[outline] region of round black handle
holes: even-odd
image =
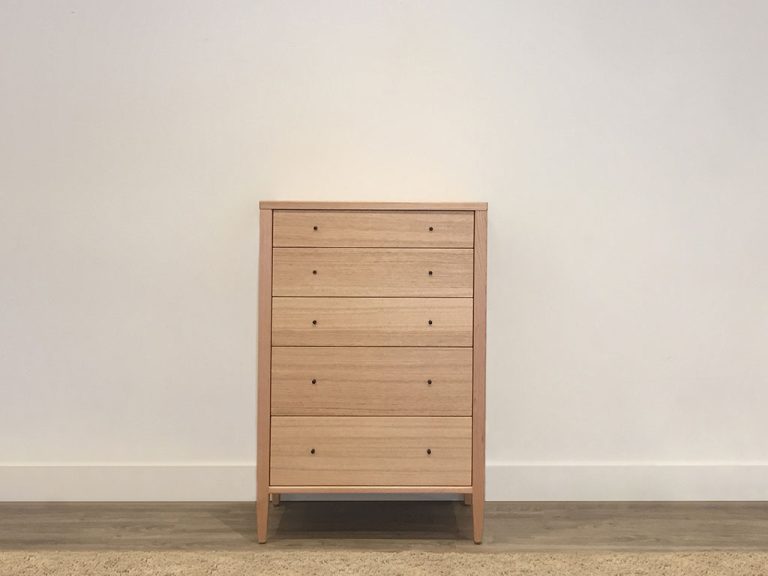
[[[433,321],[432,320],[428,320],[428,324],[431,325],[433,324]]]
[[[433,271],[431,270],[429,270],[428,273],[429,276],[432,276],[433,275]]]
[[[428,379],[427,381],[428,385],[431,385],[432,383],[432,379]]]
[[[316,384],[317,381],[314,377],[311,381],[312,384]]]
[[[313,447],[310,451],[310,453],[314,455],[315,454],[315,450]]]
[[[317,325],[317,320],[313,320],[312,323],[313,325]]]
[[[429,447],[426,451],[428,455],[431,455],[432,452],[430,448]]]
[[[433,231],[433,227],[431,225],[429,228],[430,233],[431,232]]]
[[[316,231],[318,230],[318,226],[314,225],[316,226],[313,226],[313,230]]]
[[[317,270],[314,270],[312,271],[313,275],[317,275]]]

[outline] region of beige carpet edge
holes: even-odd
[[[400,552],[346,551],[260,551],[104,551],[0,551],[0,576],[98,575],[155,576],[261,575],[282,576],[326,574],[337,576],[357,575],[410,576],[498,575],[503,576],[690,576],[768,576],[768,552],[729,551],[661,552],[551,552],[487,553],[404,551]]]

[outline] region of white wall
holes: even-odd
[[[2,1],[0,12],[0,499],[253,499],[258,200],[267,199],[488,201],[490,205],[488,400],[488,486],[490,499],[768,498],[768,37],[768,3],[760,1],[337,1]]]

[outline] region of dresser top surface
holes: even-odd
[[[483,202],[330,202],[308,201],[260,201],[260,209],[265,210],[391,210],[395,211],[412,210],[426,211],[431,210],[449,211],[454,210],[465,210],[470,211],[479,210],[483,211],[487,210],[487,203]]]

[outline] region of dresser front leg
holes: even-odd
[[[271,494],[272,502],[275,507],[280,506],[281,501],[280,496],[280,494],[275,493]]]
[[[464,505],[468,506],[472,504],[472,495],[471,493],[469,494],[464,494]]]
[[[268,520],[269,504],[269,498],[266,489],[262,495],[261,491],[257,500],[257,535],[259,543],[265,543],[267,540]]]
[[[473,539],[475,544],[481,544],[483,539],[484,521],[484,494],[473,494],[472,499],[473,534]]]

